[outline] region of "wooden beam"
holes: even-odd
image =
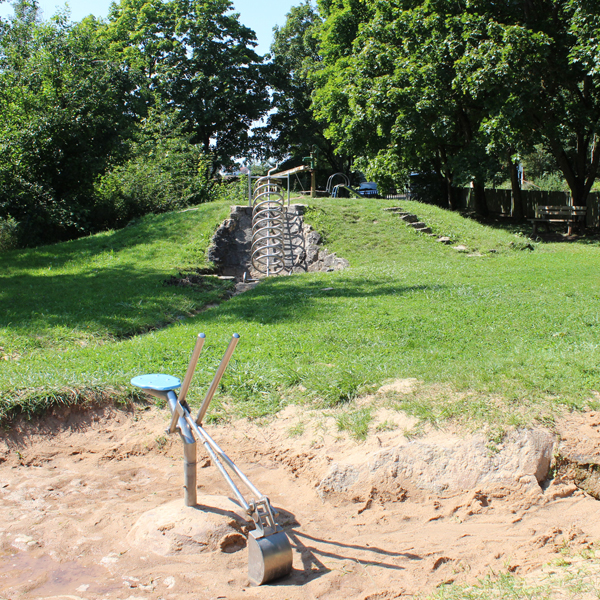
[[[287,170],[285,171],[269,175],[272,177],[278,177],[285,176],[301,172],[309,171],[311,170],[309,166],[305,165],[301,165],[301,166]]]

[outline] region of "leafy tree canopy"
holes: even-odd
[[[274,29],[274,39],[271,49],[271,62],[269,66],[269,83],[272,94],[272,111],[265,126],[256,131],[267,150],[267,156],[280,161],[287,159],[290,165],[296,166],[312,152],[317,154],[317,168],[322,169],[324,174],[334,171],[349,171],[351,164],[350,158],[334,151],[333,143],[324,136],[324,125],[316,120],[312,111],[312,97],[314,85],[311,75],[320,68],[321,60],[319,38],[322,20],[309,0],[305,0],[301,5],[292,8],[283,27]]]
[[[508,155],[510,161],[541,140],[552,152],[571,189],[575,204],[584,203],[600,159],[597,130],[600,115],[597,42],[600,38],[600,4],[586,0],[529,0],[525,2],[480,0],[363,0],[354,7],[353,0],[323,0],[320,5],[325,18],[320,42],[324,66],[317,74],[314,109],[327,126],[326,134],[344,151],[364,154],[372,171],[381,179],[400,179],[412,170],[423,170],[428,164],[444,176],[449,186],[471,180],[482,183]]]
[[[262,64],[263,60],[253,49],[256,45],[254,32],[240,23],[238,14],[230,12],[233,4],[228,0],[122,0],[119,4],[112,5],[105,34],[113,54],[131,69],[143,73],[144,85],[138,91],[139,97],[149,106],[159,103],[177,114],[191,136],[191,143],[199,144],[205,153],[211,152],[215,160],[215,171],[221,166],[231,165],[232,157],[243,155],[249,148],[249,129],[252,123],[262,117],[268,109],[268,98]]]
[[[91,17],[77,24],[70,24],[66,14],[60,14],[49,21],[41,22],[36,1],[22,0],[16,4],[14,17],[3,25],[0,41],[0,217],[11,216],[18,221],[25,243],[49,242],[88,230],[94,179],[125,152],[122,140],[134,123],[130,101],[135,84],[109,55],[107,47],[98,33],[100,24]]]
[[[214,192],[209,176],[212,165],[211,157],[203,154],[200,147],[189,142],[189,135],[184,134],[185,125],[179,123],[177,116],[164,109],[152,108],[147,118],[142,119],[132,138],[128,161],[123,164],[116,165],[96,181],[95,192],[94,218],[99,227],[108,228],[123,226],[133,218],[149,213],[165,212],[211,200]]]

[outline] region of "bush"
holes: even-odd
[[[156,114],[143,121],[138,132],[136,141],[132,143],[130,158],[124,164],[116,166],[98,179],[95,186],[95,203],[93,211],[93,221],[102,228],[122,227],[133,218],[150,213],[161,213],[212,200],[215,194],[214,185],[210,179],[212,160],[202,152],[199,146],[190,143],[181,126],[175,123],[171,117]]]
[[[208,160],[196,148],[191,147],[180,152],[158,151],[153,155],[134,157],[123,165],[117,167],[99,179],[96,189],[96,203],[94,209],[94,221],[104,227],[118,227],[124,225],[133,218],[150,213],[161,213],[212,200],[212,187],[206,174]]]
[[[12,169],[0,160],[0,220],[10,223],[11,236],[16,238],[11,244],[21,247],[31,247],[75,238],[90,232],[89,210],[90,192],[84,189],[79,195],[66,193],[64,198],[57,198],[50,186],[35,181],[35,176],[28,178]]]
[[[18,245],[18,224],[16,220],[10,216],[5,219],[0,218],[0,252],[4,252],[16,248]]]
[[[424,203],[431,204],[442,207],[448,207],[448,201],[445,183],[435,172],[419,172],[411,175],[410,180],[410,188],[411,198]]]
[[[355,162],[355,167],[364,173],[368,181],[373,181],[377,183],[380,194],[394,193],[405,188],[409,179],[409,175],[407,171],[400,163],[398,157],[389,152],[385,152],[371,158],[360,157]]]
[[[220,184],[214,194],[220,199],[228,202],[233,205],[248,205],[248,181],[247,176],[243,175],[238,180],[232,181],[225,181]]]

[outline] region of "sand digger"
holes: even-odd
[[[292,551],[288,537],[275,520],[275,515],[268,498],[259,491],[203,428],[202,423],[214,395],[239,340],[239,335],[234,333],[196,417],[192,417],[190,408],[186,401],[187,393],[205,341],[205,336],[202,332],[197,339],[183,382],[179,378],[163,374],[151,374],[134,377],[130,383],[151,395],[166,401],[171,410],[172,418],[167,433],[179,433],[184,445],[184,501],[187,506],[195,506],[197,498],[196,440],[201,442],[231,489],[237,501],[255,523],[255,529],[248,534],[248,575],[252,585],[260,585],[289,574],[292,568]],[[254,497],[248,503],[231,476],[236,476],[246,487]],[[178,397],[175,390],[181,388]]]

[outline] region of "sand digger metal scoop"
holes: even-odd
[[[252,585],[260,585],[289,574],[292,568],[292,551],[288,537],[277,523],[268,498],[262,494],[258,490],[204,429],[202,423],[211,401],[239,340],[239,334],[234,334],[195,419],[191,415],[191,410],[185,399],[205,340],[205,335],[201,333],[197,339],[183,383],[177,377],[161,374],[152,374],[135,377],[130,381],[133,385],[141,388],[151,395],[166,400],[171,410],[172,418],[168,433],[178,432],[184,444],[184,497],[186,506],[194,506],[196,502],[196,439],[201,442],[230,487],[238,502],[255,523],[255,530],[248,534],[248,575]],[[237,487],[229,471],[236,476],[256,498],[248,502]],[[174,390],[181,387],[179,397]]]

